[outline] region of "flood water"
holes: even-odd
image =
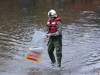
[[[0,0],[0,75],[100,75],[100,26],[100,1],[98,0]],[[52,8],[56,10],[57,14],[62,18],[63,28],[63,51],[62,66],[62,70],[60,71],[55,70],[51,68],[49,56],[48,58],[47,48],[46,47],[42,55],[40,62],[38,63],[27,61],[25,60],[25,56],[26,54],[31,41],[32,41],[32,34],[33,36],[35,30],[40,30],[44,31],[45,25],[46,22],[48,17],[47,15],[48,11]]]

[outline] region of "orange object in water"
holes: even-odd
[[[41,53],[43,53],[38,51],[38,50],[42,50],[42,48],[31,48],[33,49],[29,48],[29,50],[26,56],[26,60],[34,61],[35,62],[39,62],[41,57]]]

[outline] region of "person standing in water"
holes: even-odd
[[[46,24],[46,29],[47,35],[45,39],[45,41],[48,37],[49,38],[48,45],[47,43],[48,49],[48,54],[51,60],[52,67],[53,66],[57,63],[58,68],[61,68],[62,52],[62,27],[61,18],[57,16],[56,11],[52,9],[48,12],[48,20]],[[56,59],[57,57],[57,61],[56,61],[54,53],[54,49],[56,49],[56,57],[57,55]]]

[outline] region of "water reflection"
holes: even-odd
[[[35,22],[40,25],[43,24],[45,24],[47,17],[47,12],[52,8],[57,10],[59,17],[60,15],[62,19],[64,24],[72,22],[75,18],[76,15],[80,13],[78,12],[85,9],[86,10],[97,10],[98,2],[99,4],[98,0],[80,0],[82,1],[76,0],[58,0],[60,1],[56,0],[55,1],[53,0],[42,1],[40,0],[31,0],[27,1],[29,0],[22,1],[24,0],[19,1],[21,0],[17,1],[19,0],[12,1],[14,0],[9,1],[5,1],[5,0],[4,1],[0,0],[0,11],[2,15],[1,16],[2,21],[3,21],[6,20],[7,22],[9,18],[9,21],[13,21],[13,24],[17,22],[17,24],[20,20],[21,22],[23,17],[24,18],[26,16],[30,16],[32,17],[32,21],[33,23]],[[65,17],[62,16],[67,16]],[[2,19],[4,18],[4,20]],[[73,4],[75,5],[72,5]]]
[[[64,70],[66,70],[71,69],[72,71],[77,69],[77,71],[81,67],[85,65],[87,66],[99,62],[100,58],[99,56],[100,54],[100,50],[99,52],[100,46],[100,39],[99,41],[100,35],[100,21],[99,23],[100,16],[99,11],[100,13],[100,1],[98,0],[45,0],[47,1],[41,0],[9,0],[11,1],[5,0],[0,0],[0,62],[0,68],[2,64],[2,71],[8,71],[8,68],[10,68],[9,70],[9,74],[13,69],[13,67],[18,66],[15,68],[19,70],[23,70],[22,72],[27,69],[31,71],[27,73],[25,71],[25,74],[29,75],[33,75],[33,74],[37,75],[41,74],[45,75],[48,74],[62,75],[66,75],[66,72],[65,74],[61,72],[54,71],[50,72],[42,72],[36,73],[38,72],[31,72],[34,70],[30,70],[30,68],[35,66],[40,68],[40,66],[36,66],[37,65],[37,64],[31,63],[24,61],[25,54],[27,51],[27,50],[32,38],[32,36],[35,30],[39,30],[44,28],[46,22],[48,17],[47,16],[48,11],[52,8],[56,10],[58,14],[62,19],[63,27],[63,57],[63,62]],[[43,67],[49,64],[49,60],[46,50],[43,55],[42,60],[47,59],[41,63],[38,64],[39,65],[40,65]],[[5,64],[10,65],[8,66],[4,66]],[[10,63],[14,63],[17,62],[16,64],[12,64]],[[67,74],[69,74],[69,71],[67,71]],[[15,71],[18,73],[20,72]],[[28,65],[28,66],[26,65],[27,63]]]
[[[61,71],[57,71],[45,72],[31,72],[33,71],[30,72],[26,75],[62,75],[62,72]]]

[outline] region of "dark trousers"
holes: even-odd
[[[56,62],[54,52],[55,49],[56,51],[57,61],[58,67],[61,67],[62,54],[62,42],[56,39],[51,39],[53,40],[49,41],[48,46],[48,53],[52,63]]]

